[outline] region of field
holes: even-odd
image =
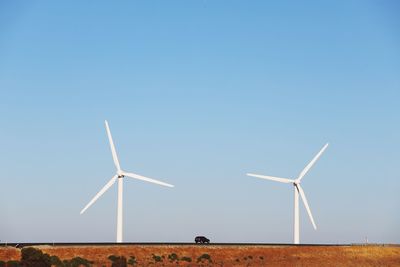
[[[233,245],[223,244],[198,245],[186,244],[136,244],[116,245],[112,244],[94,245],[76,245],[33,245],[37,248],[50,255],[58,256],[61,260],[79,257],[92,261],[94,266],[111,266],[112,262],[108,257],[112,255],[116,256],[123,256],[135,266],[400,266],[400,246],[392,245],[344,245],[340,246],[316,245],[303,246],[281,245],[243,245],[237,244]],[[0,261],[19,260],[21,255],[21,249],[10,246],[1,246],[0,251]]]

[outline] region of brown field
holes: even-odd
[[[136,266],[249,266],[400,266],[400,246],[379,245],[357,246],[353,245],[345,246],[297,246],[253,245],[249,246],[243,245],[132,245],[107,245],[97,246],[93,245],[71,246],[43,246],[34,246],[51,255],[55,255],[62,259],[70,259],[78,256],[93,261],[93,266],[111,266],[111,261],[107,259],[109,255],[124,256],[128,259],[133,255],[137,261]],[[0,247],[0,261],[20,260],[20,249],[12,247]],[[202,254],[209,254],[211,261],[205,259],[197,261]],[[174,253],[178,256],[178,261],[172,261],[168,256]],[[186,261],[181,258],[186,256]],[[192,262],[187,262],[189,257]]]

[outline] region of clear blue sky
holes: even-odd
[[[129,241],[191,241],[195,235],[202,234],[217,242],[292,242],[293,194],[291,186],[244,176],[248,172],[287,177],[295,177],[327,141],[331,145],[302,182],[319,230],[314,231],[301,203],[301,242],[313,243],[362,242],[367,235],[370,242],[400,242],[400,164],[400,16],[399,1],[310,1],[299,3],[279,1],[132,1],[114,3],[95,1],[1,1],[0,6],[0,215],[0,240],[9,242],[74,241],[114,241],[116,220],[116,186],[110,190],[83,215],[78,213],[115,172],[104,127],[104,118],[109,121],[122,166],[127,170],[175,184],[173,189],[131,180],[125,181],[124,210],[124,240]]]

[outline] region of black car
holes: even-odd
[[[207,238],[203,236],[198,236],[196,238],[195,236],[195,241],[196,245],[198,243],[210,243],[210,240]]]

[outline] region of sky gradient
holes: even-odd
[[[293,186],[245,176],[250,172],[294,179],[325,143],[329,142],[330,146],[302,182],[318,229],[314,231],[302,204],[300,204],[300,241],[307,243],[359,243],[367,237],[370,242],[400,243],[400,174],[400,29],[400,4],[396,1],[337,1],[326,3],[311,0],[304,3],[253,1],[129,1],[117,3],[82,1],[8,1],[0,3],[0,182],[0,242],[58,242],[115,241],[117,190],[116,185],[82,215],[78,213],[115,173],[103,120],[108,120],[123,169],[174,184],[173,189],[127,179],[124,184],[124,241],[162,241],[191,242],[197,234],[208,236],[212,242],[292,242],[293,208]]]

